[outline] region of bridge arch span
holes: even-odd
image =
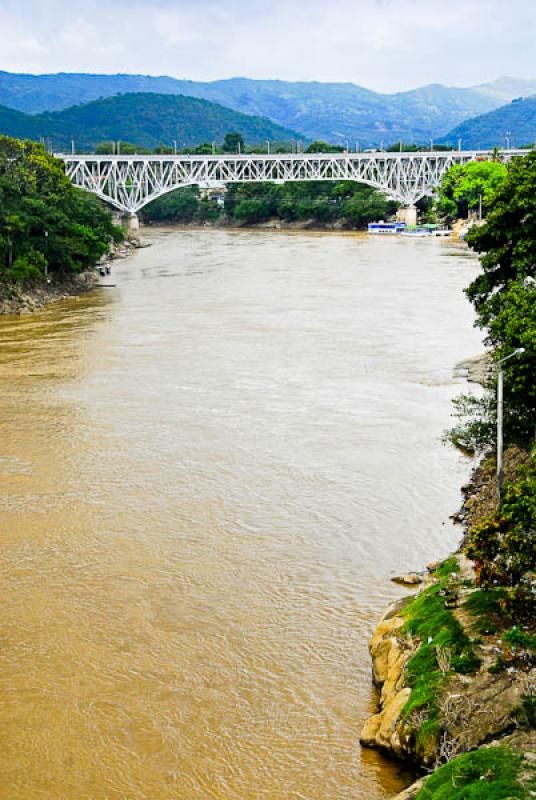
[[[423,197],[434,193],[439,186],[443,175],[453,164],[464,164],[474,160],[490,160],[497,156],[493,151],[459,151],[407,153],[386,153],[381,151],[369,153],[300,154],[187,156],[183,155],[57,155],[65,164],[66,173],[74,185],[93,193],[124,213],[133,216],[151,201],[177,189],[193,185],[208,187],[222,186],[229,183],[260,182],[332,181],[351,180],[371,186],[407,207],[411,207]],[[514,156],[525,155],[527,151],[509,150],[501,154],[502,160],[508,160]]]

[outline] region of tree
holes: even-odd
[[[224,153],[236,153],[241,152],[242,154],[245,150],[244,138],[241,133],[237,132],[230,132],[225,135],[223,145],[223,149]]]
[[[485,331],[487,344],[491,346],[497,359],[510,355],[517,347],[525,350],[504,364],[504,434],[506,443],[530,444],[534,438],[536,413],[536,274],[536,151],[523,158],[515,158],[510,162],[506,176],[490,201],[491,207],[484,225],[473,227],[467,237],[468,245],[481,255],[482,270],[465,291],[477,311],[476,325]],[[465,426],[458,426],[456,435],[463,441],[464,432],[475,428],[475,420],[469,415]],[[485,404],[489,410],[490,423],[494,421],[495,406],[491,399]],[[480,421],[477,428],[482,432],[486,430],[486,422],[481,413],[484,406],[480,403]],[[494,425],[490,424],[488,446],[493,445]],[[494,398],[495,388],[491,387],[490,397]]]
[[[490,208],[495,193],[505,178],[507,171],[505,165],[497,161],[485,161],[481,162],[470,162],[464,165],[458,164],[451,167],[443,177],[441,183],[438,210],[450,217],[467,217],[469,211],[477,209],[481,202],[484,213]]]
[[[70,272],[80,272],[93,266],[108,249],[111,242],[122,239],[122,230],[113,225],[110,212],[104,209],[96,197],[74,187],[64,174],[64,164],[46,153],[41,145],[0,136],[0,276],[4,282],[30,280],[46,273],[63,275]]]
[[[342,146],[330,144],[324,141],[320,140],[315,140],[306,148],[305,152],[309,154],[318,153],[342,152],[345,150]]]
[[[164,195],[154,200],[145,207],[142,211],[143,218],[148,222],[167,221],[173,221],[185,223],[192,222],[196,216],[199,210],[199,188],[197,186],[182,188]]]

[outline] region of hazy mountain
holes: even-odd
[[[60,73],[53,75],[23,75],[0,72],[0,104],[29,113],[64,109],[70,106],[121,93],[144,92],[187,95],[216,102],[243,113],[268,117],[279,125],[298,131],[308,138],[319,138],[340,143],[350,139],[352,147],[357,140],[364,146],[401,139],[422,142],[443,135],[466,118],[487,112],[521,95],[533,94],[536,90],[536,81],[501,78],[491,83],[469,88],[459,88],[431,85],[396,94],[380,94],[351,83],[294,82],[237,78],[204,83],[170,78],[138,75],[99,75]]]
[[[511,146],[516,147],[532,144],[536,141],[536,96],[528,98],[516,100],[493,111],[467,120],[450,131],[442,140],[446,143],[455,143],[461,138],[463,148],[471,149],[507,146],[506,137],[510,140]]]
[[[179,147],[213,141],[221,142],[227,132],[240,131],[248,144],[291,140],[298,136],[295,132],[279,126],[267,119],[243,114],[217,104],[196,98],[148,93],[118,95],[57,112],[29,115],[0,105],[0,133],[22,138],[46,138],[55,150],[70,148],[72,138],[78,149],[92,150],[100,140],[124,140],[146,148],[158,147],[162,143],[170,145],[175,139]]]
[[[522,97],[528,97],[536,94],[536,80],[519,79],[508,77],[501,77],[492,82],[473,87],[477,91],[500,102],[497,104],[502,105],[508,103],[517,98]]]

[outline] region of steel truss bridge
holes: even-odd
[[[402,153],[371,152],[363,153],[232,155],[57,155],[65,164],[66,173],[74,185],[91,192],[133,218],[149,202],[175,189],[193,185],[210,188],[232,183],[248,182],[333,181],[350,180],[368,184],[409,209],[422,197],[433,195],[439,186],[443,174],[454,164],[463,164],[477,160],[491,160],[495,154],[488,150],[462,151]],[[527,154],[524,150],[508,150],[501,153],[501,160]]]

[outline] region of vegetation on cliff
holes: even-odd
[[[495,361],[519,350],[515,359],[505,362],[505,485],[498,508],[495,458],[496,438],[495,377],[491,378],[483,396],[469,395],[458,399],[456,412],[460,422],[449,436],[456,444],[485,455],[470,487],[465,487],[465,501],[460,517],[467,525],[461,552],[427,575],[424,589],[400,608],[389,611],[371,640],[374,679],[380,689],[380,708],[363,729],[362,742],[411,759],[426,767],[439,767],[431,777],[416,784],[400,796],[406,800],[466,798],[528,798],[535,787],[534,761],[523,754],[536,746],[536,631],[535,598],[536,544],[536,285],[536,206],[536,152],[524,158],[512,160],[506,171],[499,164],[482,171],[479,164],[452,170],[443,183],[450,192],[444,203],[464,202],[469,209],[488,182],[486,223],[472,229],[467,241],[481,256],[482,270],[466,291],[476,310],[476,323],[484,332]],[[501,746],[483,748],[494,739]]]
[[[122,230],[113,225],[111,214],[103,208],[95,196],[74,188],[65,175],[63,164],[47,154],[41,145],[0,136],[0,283],[6,292],[10,284],[48,279],[79,273],[92,267],[109,248],[111,243],[122,239]]]
[[[523,753],[518,749],[506,746],[484,747],[469,753],[464,753],[438,769],[425,783],[415,796],[415,800],[527,800],[534,795],[536,784],[536,768],[533,762],[525,760]]]

